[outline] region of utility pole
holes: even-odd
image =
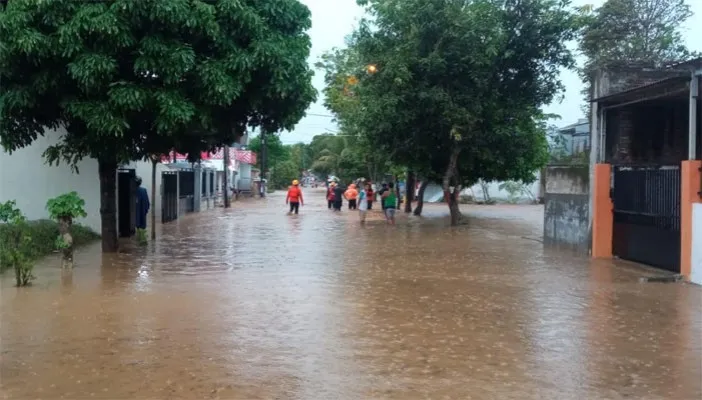
[[[229,175],[230,171],[229,170],[230,157],[229,156],[229,146],[225,145],[223,149],[223,162],[224,166],[223,170],[224,170],[223,182],[224,204],[224,208],[230,208],[229,187],[228,183]]]
[[[267,152],[267,148],[266,131],[262,129],[261,132],[261,163],[260,186],[260,194],[263,199],[265,196],[265,187],[264,180],[266,176]]]

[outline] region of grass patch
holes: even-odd
[[[29,221],[26,226],[27,234],[31,236],[32,240],[31,244],[20,250],[33,260],[39,259],[56,251],[56,239],[59,235],[59,228],[57,222],[50,220]],[[78,224],[71,226],[71,231],[74,241],[74,245],[79,246],[93,242],[101,236],[89,228]],[[0,242],[4,242],[8,241],[9,227],[0,223]],[[4,272],[6,266],[0,265],[0,272]]]

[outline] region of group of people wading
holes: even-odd
[[[347,188],[337,181],[327,181],[327,192],[326,196],[329,209],[333,209],[336,212],[340,212],[343,205],[343,200],[347,201],[349,210],[359,210],[360,223],[364,224],[368,210],[372,210],[374,204],[376,200],[376,194],[371,183],[360,179],[357,183],[350,183]],[[389,224],[395,224],[395,211],[397,207],[397,197],[392,183],[388,184],[383,184],[382,189],[377,193],[380,197],[381,207]]]
[[[346,188],[339,182],[331,180],[327,182],[327,189],[326,196],[328,208],[337,212],[341,211],[343,204],[343,199],[347,201],[349,210],[358,210],[361,224],[365,223],[366,217],[368,210],[372,210],[374,202],[376,201],[376,194],[371,183],[364,180],[360,180],[356,183],[350,183]],[[398,200],[393,183],[384,183],[377,194],[380,198],[381,206],[388,224],[395,225],[395,213],[398,206],[397,201]],[[300,206],[304,205],[303,195],[298,180],[293,180],[292,184],[289,188],[286,197],[286,202],[289,206],[289,214],[298,214]]]

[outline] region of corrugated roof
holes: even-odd
[[[599,102],[605,100],[614,98],[633,93],[644,89],[648,89],[657,86],[662,86],[677,83],[688,82],[691,78],[687,75],[683,76],[675,76],[662,79],[642,85],[635,87],[629,89],[604,96],[591,100],[591,102]]]
[[[702,67],[702,57],[698,57],[693,59],[685,61],[670,64],[666,65],[666,68],[673,69],[683,67],[693,66]]]

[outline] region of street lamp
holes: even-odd
[[[369,74],[375,74],[377,71],[377,66],[374,64],[369,64],[371,65],[367,65],[366,70]]]

